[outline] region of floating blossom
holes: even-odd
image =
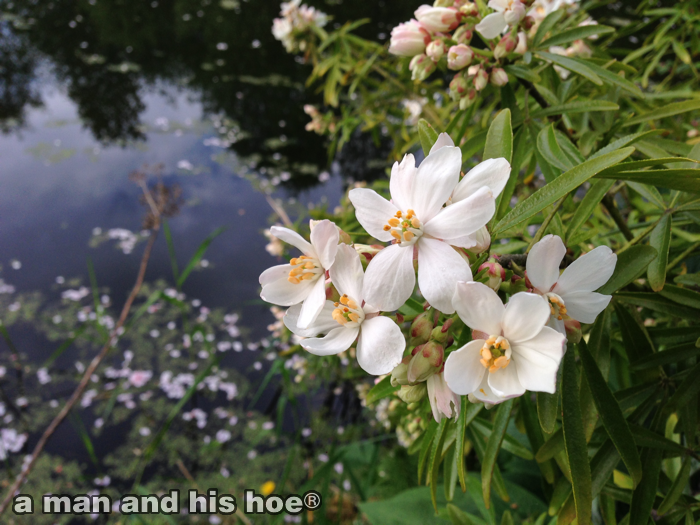
[[[480,23],[475,26],[475,30],[483,37],[487,39],[493,39],[505,31],[507,27],[518,23],[525,17],[525,5],[518,0],[490,0],[488,6],[496,11],[483,18]]]
[[[364,302],[369,292],[368,281],[364,276],[359,254],[351,247],[344,244],[339,246],[335,262],[330,271],[331,280],[341,296],[338,302],[326,301],[321,312],[313,323],[305,329],[300,327],[298,322],[302,307],[297,305],[290,308],[284,318],[285,325],[295,334],[308,338],[301,341],[301,346],[312,354],[323,356],[338,354],[348,349],[359,336],[356,353],[359,365],[370,374],[377,375],[389,373],[401,361],[405,345],[405,340],[398,325],[386,317],[379,316],[379,310]],[[323,333],[325,337],[315,337]]]
[[[295,232],[286,228],[272,227],[270,231],[272,235],[298,248],[304,255],[291,259],[290,264],[281,265],[270,268],[260,275],[259,281],[262,286],[261,297],[264,301],[283,306],[291,306],[303,302],[299,316],[299,328],[308,328],[321,311],[326,300],[325,287],[325,275],[334,262],[338,248],[339,234],[337,225],[325,219],[315,226],[310,234],[311,244]]]
[[[571,319],[583,323],[593,323],[595,319],[609,304],[611,296],[594,292],[609,280],[613,273],[617,262],[617,257],[608,246],[600,246],[578,258],[559,276],[559,266],[566,253],[566,249],[560,237],[550,234],[535,244],[528,255],[526,266],[528,278],[535,292],[545,298],[550,308],[552,325],[561,333],[565,333],[565,321]]]
[[[129,376],[128,380],[135,388],[139,388],[144,386],[153,376],[153,371],[146,371],[138,370],[132,372]]]
[[[8,453],[17,453],[22,449],[27,439],[27,434],[20,434],[14,429],[4,428],[0,430],[0,460],[6,460]]]
[[[429,32],[421,23],[414,19],[410,21],[400,24],[392,29],[389,52],[395,55],[412,57],[424,53],[427,45],[432,40]]]
[[[461,150],[455,147],[447,134],[441,134],[427,158],[416,169],[413,155],[407,154],[401,163],[394,163],[390,181],[391,203],[372,190],[361,188],[351,190],[348,196],[355,207],[358,220],[369,234],[382,241],[395,243],[379,252],[368,265],[366,277],[367,287],[366,301],[384,311],[398,309],[412,294],[416,281],[413,263],[415,251],[418,259],[418,283],[422,294],[429,303],[444,313],[453,313],[452,299],[455,283],[472,280],[471,268],[453,247],[470,248],[476,243],[472,236],[490,220],[495,210],[495,201],[491,188],[483,187],[448,207],[442,207],[452,194],[459,181],[462,157]]]
[[[435,421],[439,423],[443,417],[451,418],[455,418],[459,417],[460,409],[460,397],[452,391],[446,383],[443,372],[430,376],[426,381],[429,400]]]
[[[301,0],[292,0],[292,1],[281,4],[281,18],[277,18],[273,20],[272,34],[278,40],[282,42],[288,52],[293,52],[299,50],[304,51],[306,43],[302,36],[308,30],[310,26],[314,25],[320,28],[325,26],[328,21],[328,16],[324,13],[312,7],[305,5],[301,5]]]
[[[527,390],[554,393],[556,389],[556,375],[564,352],[565,336],[546,326],[550,314],[548,306],[537,295],[528,293],[516,293],[505,307],[496,293],[483,283],[458,283],[454,296],[454,305],[459,316],[472,330],[483,332],[484,338],[475,339],[460,349],[450,354],[445,365],[445,379],[451,390],[460,395],[472,394],[477,400],[495,405],[507,399],[522,395]]]
[[[70,289],[62,292],[61,297],[68,300],[75,301],[79,301],[88,295],[89,295],[90,291],[88,288],[83,286],[77,290]]]

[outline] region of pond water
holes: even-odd
[[[0,4],[0,249],[1,279],[18,293],[39,292],[49,301],[60,301],[61,283],[77,278],[89,286],[88,262],[93,265],[99,287],[108,290],[113,304],[122,305],[138,271],[142,243],[126,254],[115,239],[90,247],[112,230],[140,231],[143,209],[138,201],[141,190],[128,179],[133,171],[159,172],[166,184],[180,185],[184,203],[178,215],[169,221],[180,266],[185,264],[206,236],[219,227],[225,227],[183,289],[190,301],[240,314],[239,325],[248,331],[251,340],[265,336],[273,315],[259,299],[258,274],[279,260],[266,252],[263,230],[270,226],[273,213],[266,194],[282,202],[293,221],[310,206],[335,205],[349,181],[381,177],[388,150],[361,136],[354,137],[329,166],[323,139],[305,130],[304,103],[319,102],[319,95],[303,86],[311,68],[287,53],[269,32],[280,5],[277,1],[199,0],[91,0],[19,1]],[[365,3],[334,1],[313,3],[340,22],[366,17],[384,22],[365,25],[360,33],[386,41],[390,27],[409,17],[413,8],[398,0]],[[14,344],[36,362],[43,362],[58,345],[26,325],[12,330]],[[161,235],[146,274],[147,281],[173,278],[166,244]],[[233,353],[223,364],[240,370],[254,384],[263,377],[265,367],[250,367],[261,356]],[[74,429],[65,424],[47,449],[85,460],[85,453],[70,445],[78,439]],[[98,451],[108,445],[113,436],[97,439]],[[38,436],[30,435],[26,450],[33,446]]]

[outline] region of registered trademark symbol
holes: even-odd
[[[321,506],[321,495],[317,492],[312,490],[304,493],[304,503],[305,507],[309,510],[315,510]]]

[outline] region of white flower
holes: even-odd
[[[378,316],[378,310],[363,302],[368,292],[368,285],[363,273],[360,257],[352,247],[343,244],[338,247],[335,263],[330,270],[331,280],[341,296],[339,303],[327,301],[317,318],[306,330],[300,327],[298,321],[302,307],[298,305],[290,308],[284,318],[285,325],[294,333],[308,339],[301,340],[301,346],[312,354],[323,356],[338,354],[348,349],[359,336],[356,352],[358,363],[367,372],[374,375],[388,374],[401,361],[405,345],[405,340],[398,325],[386,317]],[[323,338],[315,337],[320,334],[325,334]]]
[[[418,259],[418,283],[422,294],[429,303],[444,313],[453,313],[452,299],[455,284],[460,281],[470,281],[472,277],[469,265],[453,247],[469,248],[477,244],[473,234],[485,225],[495,213],[494,193],[487,187],[481,187],[463,200],[443,208],[458,183],[462,160],[461,150],[453,145],[447,134],[442,134],[425,160],[416,169],[414,158],[411,154],[405,156],[402,162],[394,164],[390,180],[391,203],[372,190],[360,188],[351,190],[348,196],[356,209],[357,219],[370,235],[382,241],[396,241],[396,243],[380,251],[369,264],[366,275],[367,289],[366,301],[384,311],[398,309],[412,295],[416,280],[413,264],[415,251]]]
[[[608,246],[600,246],[578,258],[559,275],[559,266],[566,253],[566,249],[560,237],[553,235],[548,235],[533,246],[528,255],[526,266],[527,276],[535,292],[547,300],[552,316],[551,323],[560,333],[565,334],[564,320],[571,318],[581,323],[593,323],[598,314],[608,306],[612,296],[600,294],[594,291],[606,283],[613,274],[618,257]]]
[[[457,27],[461,15],[457,9],[452,7],[435,7],[427,5],[421,5],[414,13],[417,20],[428,30],[432,32],[440,32],[451,31]]]
[[[431,38],[429,32],[423,27],[421,23],[415,20],[410,21],[400,24],[392,29],[389,52],[395,55],[412,57],[423,53]]]
[[[295,232],[286,228],[273,226],[270,230],[272,235],[296,247],[304,254],[300,257],[294,258],[287,264],[272,267],[261,274],[259,279],[262,289],[260,296],[265,301],[282,306],[291,306],[303,302],[299,316],[299,328],[307,328],[316,319],[326,300],[325,289],[325,273],[333,264],[338,248],[339,234],[337,226],[330,221],[325,220],[317,224],[310,234],[311,244]]]
[[[426,382],[427,386],[428,395],[434,419],[439,423],[443,417],[451,418],[455,418],[459,417],[460,409],[460,399],[458,395],[451,391],[445,380],[443,373],[437,373],[429,377]]]
[[[533,293],[516,293],[505,307],[496,293],[483,283],[458,283],[454,298],[454,305],[459,316],[471,329],[484,333],[487,338],[476,339],[450,354],[446,361],[444,374],[447,384],[453,392],[462,395],[472,394],[479,400],[492,405],[522,394],[527,390],[554,393],[556,389],[556,375],[564,350],[565,337],[553,329],[545,326],[549,318],[549,309],[544,301]]]
[[[491,39],[496,37],[504,31],[509,26],[515,25],[523,19],[525,15],[525,5],[518,0],[490,0],[488,6],[496,11],[484,17],[480,23],[475,26],[476,31],[482,36],[487,39]]]

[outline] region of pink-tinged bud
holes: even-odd
[[[468,82],[465,77],[461,74],[456,74],[450,84],[450,95],[453,100],[457,101],[467,94],[468,87]]]
[[[450,318],[443,323],[443,325],[437,326],[433,329],[430,335],[431,342],[440,344],[446,346],[450,346],[445,344],[451,336],[450,329],[455,319]]]
[[[477,91],[481,91],[487,86],[488,82],[488,75],[485,70],[480,66],[473,79],[474,87]]]
[[[326,296],[326,300],[328,300],[334,302],[338,302],[340,298],[340,295],[334,286],[328,286],[325,291]]]
[[[564,323],[566,333],[567,341],[571,343],[579,343],[582,337],[582,333],[581,326],[579,322],[572,319],[567,319]]]
[[[424,54],[414,56],[409,65],[409,68],[412,73],[412,80],[417,81],[423,81],[436,69],[435,63]]]
[[[527,43],[527,36],[525,32],[518,32],[518,43],[516,47],[513,52],[517,54],[523,55],[527,52],[528,48]]]
[[[401,24],[392,29],[389,52],[395,55],[412,57],[423,53],[431,39],[429,31],[417,20],[411,20]]]
[[[445,52],[445,44],[441,40],[437,39],[429,43],[426,49],[426,53],[433,61],[437,63],[444,56]]]
[[[493,68],[491,72],[490,79],[491,83],[497,86],[505,86],[508,82],[508,76],[506,72],[501,68]]]
[[[475,17],[479,16],[478,6],[473,2],[467,0],[460,2],[458,8],[461,14],[466,17]]]
[[[392,386],[406,385],[409,383],[407,375],[408,369],[408,364],[402,362],[394,368],[392,372],[390,382]]]
[[[402,400],[407,403],[414,403],[418,402],[424,398],[427,393],[427,385],[424,383],[420,383],[415,385],[406,385],[401,387],[396,393],[398,397]]]
[[[460,101],[459,106],[461,110],[467,109],[474,101],[476,97],[476,89],[470,89],[464,97]]]
[[[424,382],[427,378],[436,373],[442,368],[444,356],[444,349],[440,344],[430,341],[421,347],[419,351],[415,353],[408,365],[407,376],[410,383]]]
[[[409,331],[410,337],[409,345],[420,345],[428,341],[434,325],[433,320],[433,311],[425,311],[417,316],[411,325],[410,332]]]
[[[497,45],[494,50],[494,58],[499,59],[514,51],[517,44],[517,36],[512,33],[508,33],[501,39]]]
[[[485,269],[487,270],[488,280],[487,285],[492,289],[497,292],[499,289],[501,284],[505,278],[505,271],[501,265],[495,260],[491,260],[484,263],[479,267],[479,272]]]
[[[457,28],[460,19],[462,15],[455,7],[434,7],[426,5],[422,5],[414,13],[417,20],[430,32],[444,32],[451,31]]]
[[[458,44],[450,47],[447,57],[447,64],[449,69],[454,70],[460,70],[466,67],[473,61],[474,53],[471,48],[464,44]]]
[[[534,17],[530,16],[527,16],[523,19],[522,26],[524,30],[528,31],[533,28],[536,22]]]
[[[352,245],[360,256],[360,260],[365,268],[376,254],[384,248],[383,246],[379,245],[373,245],[357,244]],[[346,242],[347,245],[351,243]]]
[[[473,29],[465,25],[458,28],[453,34],[453,39],[459,44],[465,44],[465,45],[470,43],[473,37]]]

